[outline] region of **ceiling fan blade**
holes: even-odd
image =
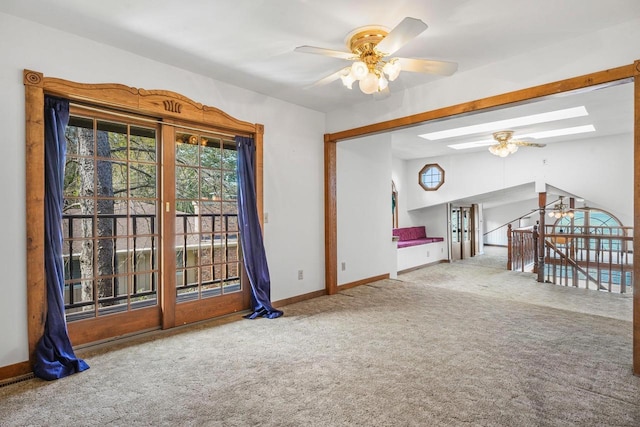
[[[518,146],[531,147],[536,147],[541,148],[546,146],[546,144],[539,143],[535,143],[520,141],[511,141],[508,143],[512,143]]]
[[[304,45],[304,46],[295,47],[294,51],[306,53],[315,54],[332,57],[349,60],[355,59],[355,55],[353,53],[340,51],[310,46]]]
[[[339,79],[341,75],[345,70],[344,68],[343,68],[319,80],[312,84],[305,87],[305,89],[311,89],[316,87],[323,86],[332,82]]]
[[[394,28],[387,35],[376,47],[379,52],[383,53],[387,56],[391,55],[417,36],[427,29],[427,24],[417,18],[406,17]]]
[[[441,75],[445,76],[449,76],[456,72],[458,67],[458,64],[454,62],[442,61],[423,59],[399,58],[399,63],[400,61],[402,71],[406,71],[424,73]]]

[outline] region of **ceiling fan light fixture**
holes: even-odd
[[[340,77],[342,81],[343,85],[349,89],[352,89],[352,85],[355,80],[353,76],[350,68],[346,68],[341,74]]]
[[[360,79],[359,86],[361,91],[366,94],[371,94],[375,93],[378,89],[379,85],[379,80],[375,73],[369,72],[361,81]]]
[[[397,58],[393,58],[383,66],[382,72],[387,75],[389,81],[393,81],[399,76],[401,69],[400,63]]]
[[[515,153],[519,148],[514,144],[493,144],[488,149],[491,154],[504,158],[511,154]]]
[[[378,80],[378,91],[382,91],[386,89],[388,86],[389,81],[383,76],[385,75],[380,75],[379,79]]]
[[[367,77],[369,73],[369,70],[366,64],[362,61],[357,61],[352,64],[351,69],[351,74],[354,80],[361,80]]]

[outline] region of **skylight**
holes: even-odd
[[[550,122],[578,117],[587,116],[588,112],[584,106],[576,107],[514,118],[461,127],[418,135],[421,137],[430,140],[438,140],[480,133],[492,132],[506,129],[510,129],[521,126]]]

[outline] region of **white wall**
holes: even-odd
[[[406,169],[393,171],[397,176],[404,176],[407,183],[401,194],[405,204],[409,225],[427,225],[429,230],[436,231],[438,223],[431,225],[442,206],[446,203],[500,190],[504,190],[530,183],[531,195],[511,201],[494,208],[484,209],[484,228],[481,233],[489,231],[538,207],[538,197],[533,183],[538,181],[585,200],[586,205],[606,210],[614,215],[625,225],[633,226],[633,140],[631,134],[601,138],[586,139],[576,143],[564,143],[550,144],[543,149],[521,149],[515,154],[506,158],[495,157],[484,151],[473,153],[410,160],[393,163]],[[445,183],[436,192],[425,192],[417,183],[418,172],[428,163],[438,163],[445,171]],[[486,243],[506,244],[506,233],[504,235]],[[556,199],[557,194],[549,193],[547,199],[549,203]],[[446,209],[437,221],[442,221],[446,214]],[[411,177],[416,177],[414,185],[411,181]]]
[[[395,257],[395,252],[390,244],[392,237],[392,225],[391,186],[392,166],[390,137],[383,135],[374,136],[341,142],[337,146],[337,233],[338,281],[339,285],[390,273]],[[343,262],[346,263],[346,270],[341,268]]]
[[[449,242],[450,238],[449,234],[448,211],[447,212],[448,207],[446,203],[415,210],[408,212],[408,215],[411,220],[411,225],[422,225],[426,226],[427,237],[440,237],[444,238],[445,248],[449,248]],[[419,186],[417,182],[417,172],[415,185]]]
[[[528,218],[518,221],[518,224],[513,224],[514,229],[521,226],[535,225],[539,217],[539,213],[535,211],[538,207],[538,198],[536,194],[535,197],[525,201],[521,201],[492,208],[484,209],[484,228],[481,234],[503,227],[498,230],[487,235],[485,240],[487,244],[502,245],[507,245],[507,228],[502,226],[528,213]]]
[[[418,185],[409,185],[406,194],[408,210],[415,210],[477,195],[540,181],[585,199],[589,206],[604,208],[615,215],[626,225],[633,225],[633,135],[620,135],[610,138],[586,139],[576,143],[562,143],[550,144],[543,149],[521,149],[515,154],[505,158],[493,156],[486,151],[450,156],[444,156],[406,161],[406,176],[416,176],[425,163],[438,163],[445,171],[445,182],[436,192],[426,192]],[[531,198],[537,197],[537,193],[532,191]]]
[[[272,280],[272,300],[278,300],[318,290],[324,289],[323,162],[323,139],[325,118],[323,114],[216,81],[178,68],[166,65],[85,39],[0,13],[0,91],[3,95],[0,111],[4,135],[3,154],[0,158],[0,178],[3,182],[4,224],[2,244],[0,248],[0,268],[3,274],[0,308],[0,367],[28,360],[26,295],[25,234],[25,207],[24,90],[21,71],[25,68],[41,72],[46,76],[90,83],[119,83],[139,88],[172,90],[204,104],[214,106],[241,120],[264,124],[264,206],[270,220],[265,226],[265,242]],[[304,280],[297,281],[298,269],[304,269]]]

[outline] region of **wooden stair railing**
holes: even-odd
[[[507,261],[507,270],[517,270],[524,272],[531,266],[535,273],[536,262],[538,255],[537,237],[538,239],[537,226],[532,226],[515,229],[513,229],[510,223],[507,227],[508,252]]]
[[[535,274],[542,267],[542,273],[538,280],[561,285],[590,288],[590,284],[595,284],[597,290],[626,293],[627,287],[633,284],[633,253],[631,249],[633,242],[633,229],[629,227],[615,227],[609,226],[593,227],[573,226],[574,233],[565,233],[566,227],[559,229],[552,225],[545,227],[547,231],[544,236],[544,252],[538,257],[539,240],[540,236],[537,226],[514,229],[509,225],[507,229],[508,246],[507,269],[522,272],[529,271],[530,266]]]
[[[562,267],[563,261],[565,266],[571,265],[573,268],[583,274],[587,279],[587,281],[593,282],[601,290],[607,290],[607,288],[602,285],[599,280],[595,278],[586,270],[579,266],[577,262],[566,253],[559,249],[554,242],[550,239],[545,239],[545,246],[547,253],[545,256],[545,260],[550,260],[549,251],[550,250],[560,257],[560,264]],[[568,275],[564,275],[565,285],[568,279]],[[564,235],[560,238],[566,238]],[[575,274],[571,277],[576,277]]]

